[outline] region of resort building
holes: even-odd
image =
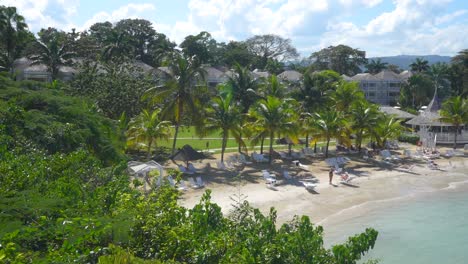
[[[427,108],[417,116],[405,123],[411,125],[416,133],[420,136],[420,139],[425,146],[431,146],[437,144],[453,144],[455,135],[455,126],[451,124],[439,121],[440,118],[439,111],[441,107],[441,103],[437,95],[437,91],[436,91],[433,98]],[[457,136],[457,143],[462,144],[468,143],[468,126],[465,125],[459,128]]]
[[[47,66],[43,64],[33,64],[32,60],[23,57],[14,61],[13,66],[13,71],[16,76],[16,80],[31,80],[49,82],[51,81],[52,77],[51,73],[48,70]],[[66,66],[61,66],[59,69],[58,77],[60,80],[67,81],[72,80],[74,76],[77,72],[74,68]]]
[[[278,75],[278,78],[284,81],[292,83],[296,83],[300,82],[303,76],[303,74],[294,70],[286,70]]]
[[[355,81],[359,83],[360,88],[364,91],[366,99],[371,102],[376,103],[382,105],[394,105],[398,101],[400,94],[400,88],[408,79],[412,74],[411,72],[407,71],[397,74],[392,71],[388,70],[384,70],[379,73],[374,75],[369,73],[361,73],[351,77],[344,75],[341,76],[348,81]]]

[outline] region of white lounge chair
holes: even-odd
[[[317,187],[317,184],[316,184],[309,182],[302,181],[302,183],[307,190],[312,191]]]
[[[193,178],[194,177],[189,177],[189,181],[190,185],[193,189],[198,189],[202,187],[203,186],[198,185]]]
[[[203,187],[205,186],[204,182],[202,180],[201,176],[197,176],[196,178],[196,182],[198,186]]]
[[[430,161],[429,160],[427,164],[430,169],[434,170],[438,170],[440,169],[439,166],[434,163]]]
[[[178,165],[179,170],[183,173],[186,174],[194,174],[194,172],[188,170],[188,169],[181,165]]]
[[[307,170],[308,169],[310,168],[308,166],[303,164],[298,160],[293,160],[292,163],[296,166],[300,167]]]
[[[265,180],[267,183],[268,184],[276,184],[276,179],[274,175],[275,174],[271,174],[266,170],[262,170],[262,175]]]

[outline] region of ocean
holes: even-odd
[[[329,218],[323,224],[325,231],[325,247],[335,244],[344,242],[348,237],[361,232],[367,227],[372,227],[380,232],[374,249],[367,253],[363,260],[374,259],[379,259],[381,264],[399,263],[424,264],[438,263],[451,264],[463,264],[468,263],[468,181],[452,182],[446,187],[437,190],[413,193],[388,200],[376,201],[352,208],[338,215]]]

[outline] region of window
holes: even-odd
[[[400,83],[389,83],[389,87],[393,88],[400,87]]]
[[[365,95],[367,97],[375,97],[375,92],[366,92]]]
[[[400,93],[398,92],[390,92],[387,94],[391,97],[394,97],[399,96]]]
[[[369,83],[369,87],[376,87],[376,83]]]

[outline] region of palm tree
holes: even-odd
[[[465,50],[460,51],[456,56],[452,58],[452,62],[457,64],[461,64],[466,68],[468,68],[468,49],[463,49]]]
[[[427,60],[425,60],[422,58],[416,58],[416,60],[412,63],[409,65],[412,71],[414,72],[421,73],[425,72],[429,69],[429,65]]]
[[[448,86],[449,84],[448,79],[447,81],[449,69],[447,64],[439,62],[430,66],[427,72],[427,74],[431,79],[434,84],[434,87],[436,91],[437,89],[439,93],[442,92],[438,89],[440,88]]]
[[[75,56],[75,52],[72,51],[70,43],[67,41],[61,41],[57,35],[55,35],[46,43],[36,39],[37,52],[29,57],[31,58],[34,64],[45,64],[51,73],[52,81],[57,79],[58,74],[60,66],[66,65],[70,65],[72,63],[71,59]]]
[[[384,62],[382,62],[380,58],[379,58],[375,60],[373,59],[369,62],[366,65],[367,71],[372,74],[376,74],[387,68],[388,63]]]
[[[17,13],[16,7],[8,7],[0,6],[0,41],[3,46],[5,50],[5,54],[0,54],[1,55],[4,66],[7,70],[11,71],[14,60],[19,56],[18,46],[22,40],[24,41],[28,33],[27,29],[28,27],[25,22],[25,18]]]
[[[278,98],[270,96],[266,96],[268,98],[259,100],[249,111],[249,116],[255,120],[252,125],[259,128],[260,132],[266,134],[270,138],[269,155],[269,163],[271,164],[273,153],[273,142],[275,134],[283,133],[288,134],[294,134],[295,122],[297,116],[294,110],[291,106],[291,102],[288,100],[282,100]]]
[[[381,115],[376,124],[373,128],[371,132],[374,137],[375,137],[378,147],[384,147],[389,139],[396,139],[406,129],[400,124],[401,120],[398,120],[393,117],[389,115],[385,114]]]
[[[284,98],[285,96],[286,91],[284,85],[278,80],[276,75],[271,75],[270,77],[266,78],[265,82],[261,84],[260,85],[260,94],[261,92],[263,98],[265,98],[268,96],[273,96],[279,98]]]
[[[115,58],[119,58],[124,57],[130,53],[130,47],[127,39],[123,33],[117,30],[113,29],[109,34],[107,34],[103,42],[104,46],[102,49],[102,55],[103,59],[107,61]]]
[[[330,98],[336,108],[337,111],[342,111],[346,113],[350,111],[350,107],[353,102],[360,101],[364,101],[365,97],[363,91],[361,90],[356,82],[351,82],[341,81],[338,85],[335,91],[330,94]]]
[[[352,124],[351,126],[356,136],[356,146],[360,153],[363,138],[367,135],[369,135],[373,128],[377,123],[379,116],[379,111],[377,105],[368,103],[367,101],[358,101],[353,103],[350,114],[352,119]]]
[[[241,66],[240,64],[236,63],[234,66],[234,75],[229,77],[228,84],[232,89],[234,101],[240,106],[242,114],[247,114],[251,106],[257,101],[259,97],[257,91],[259,87],[259,83],[253,78],[252,73],[248,69]],[[239,143],[238,147],[238,151],[241,152],[242,145]],[[243,126],[244,121],[241,121],[241,126]],[[242,139],[242,131],[240,136]]]
[[[315,119],[315,123],[317,127],[318,132],[321,137],[325,138],[326,142],[326,149],[325,156],[328,157],[328,153],[329,143],[332,137],[338,139],[342,138],[343,131],[345,130],[345,121],[342,112],[337,111],[333,109],[329,109],[331,110],[326,110],[319,113],[314,114]]]
[[[184,57],[178,53],[174,53],[169,65],[170,73],[170,79],[166,81],[162,87],[154,87],[146,91],[143,97],[144,99],[148,99],[154,104],[163,103],[162,113],[163,118],[172,120],[175,126],[175,130],[172,148],[172,154],[175,153],[176,144],[179,128],[182,123],[183,119],[187,113],[197,118],[200,107],[199,96],[202,85],[197,85],[205,79],[206,73],[194,59]]]
[[[161,121],[159,115],[161,111],[160,109],[156,109],[152,111],[145,109],[137,116],[130,121],[128,125],[129,127],[127,131],[127,141],[129,145],[136,145],[143,141],[147,148],[147,159],[150,159],[151,155],[151,149],[153,146],[153,142],[156,146],[156,140],[161,139],[169,140],[170,131],[170,121]]]
[[[240,140],[240,124],[242,119],[242,115],[238,106],[234,103],[232,91],[227,90],[216,97],[212,99],[212,104],[208,107],[207,112],[206,124],[205,129],[209,131],[214,131],[221,130],[222,143],[221,154],[221,161],[224,161],[224,154],[227,143],[230,133],[239,141]],[[221,89],[226,89],[228,88],[223,86]]]
[[[457,134],[458,136],[460,126],[468,124],[468,102],[460,96],[455,96],[457,97],[452,97],[448,99],[444,102],[440,111],[440,121],[453,124],[455,126],[454,135],[454,144],[453,148],[456,149],[457,145]]]

